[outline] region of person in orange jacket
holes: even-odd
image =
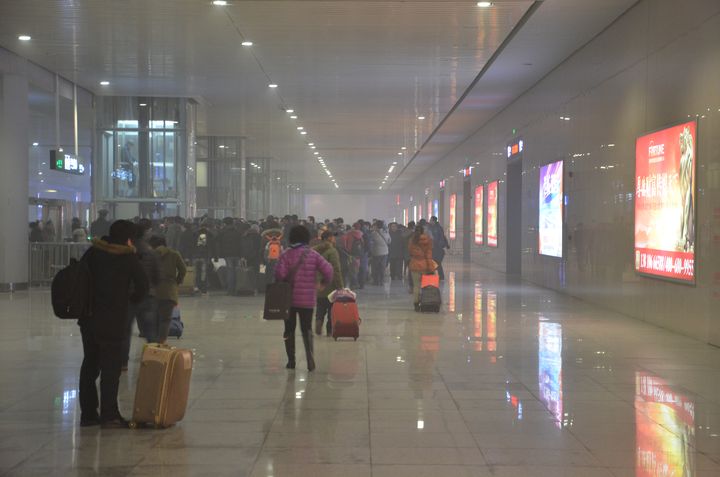
[[[412,274],[413,286],[413,295],[415,310],[419,309],[421,280],[422,273],[432,273],[438,267],[432,256],[433,241],[431,237],[424,233],[424,228],[418,224],[411,236],[408,243],[410,258],[409,268]]]

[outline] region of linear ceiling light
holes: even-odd
[[[253,42],[251,41],[243,41],[241,44],[242,46],[247,47],[253,46]]]
[[[31,36],[27,35],[19,35],[18,38],[18,40],[23,41],[29,41],[33,38]]]

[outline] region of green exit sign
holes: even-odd
[[[79,175],[83,175],[85,171],[85,168],[78,157],[73,154],[67,153],[63,151],[54,150],[50,150],[50,166],[51,170],[55,170],[67,173]]]

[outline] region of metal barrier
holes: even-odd
[[[92,247],[90,243],[30,243],[29,248],[29,280],[30,286],[37,286],[48,285],[52,280],[57,272],[68,265],[71,258],[80,259],[88,248]]]

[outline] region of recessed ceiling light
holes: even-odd
[[[108,81],[100,81],[100,85],[103,86],[107,86],[111,83]]]
[[[287,109],[286,112],[290,114],[293,113],[294,113],[294,109]]]
[[[218,6],[225,6],[227,5],[227,1],[225,0],[213,0],[213,5]]]
[[[29,41],[33,38],[31,36],[27,35],[20,35],[19,37],[18,35],[18,40],[23,41]]]
[[[397,165],[397,161],[395,161],[391,164],[393,165]]]
[[[309,146],[313,146],[316,145],[312,142],[308,143]]]
[[[492,2],[486,1],[481,1],[477,3],[477,5],[478,7],[485,8],[491,7],[493,5]]]
[[[420,120],[424,120],[425,118],[425,116],[418,116],[418,118],[416,119]]]
[[[57,193],[58,191],[54,189],[48,189],[44,192],[51,193]]]
[[[403,146],[402,148],[401,146],[401,150],[407,150],[407,147]]]
[[[398,155],[402,156],[404,154],[402,152],[398,152]]]
[[[311,149],[316,149],[316,146],[310,146]]]
[[[226,147],[225,145],[219,145],[218,147],[222,149]]]
[[[305,131],[301,131],[300,133],[301,135],[305,135],[308,133]]]
[[[39,144],[38,142],[33,142],[32,145],[33,146],[37,147]]]
[[[246,47],[253,46],[253,42],[251,41],[243,41],[241,44],[241,45]]]
[[[291,115],[290,118],[292,119],[296,119],[299,117],[296,115]]]
[[[267,85],[269,86],[267,87],[272,88],[276,88],[279,86],[276,84],[272,83]]]
[[[141,107],[145,107],[148,105],[145,103],[139,103],[139,106]]]
[[[300,126],[299,127],[298,125],[297,130],[304,130],[304,127]]]
[[[320,153],[316,151],[312,153],[315,155],[318,155]]]

